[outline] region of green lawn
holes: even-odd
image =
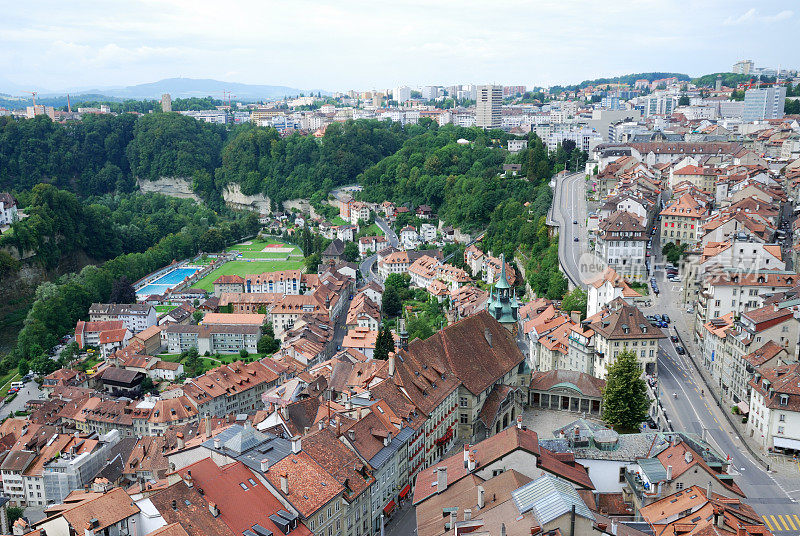
[[[19,381],[21,377],[17,371],[13,371],[0,378],[0,382],[3,382],[0,388],[0,399],[7,397],[7,392],[10,387],[10,384],[15,381]]]
[[[348,225],[349,223],[339,216],[335,216],[331,221],[332,225]]]
[[[204,373],[223,364],[229,364],[238,360],[242,360],[241,356],[238,353],[234,354],[220,354],[218,361],[215,355],[210,357],[198,356],[202,364],[202,372]],[[182,362],[179,354],[161,354],[156,357],[164,361],[175,362]],[[246,360],[248,362],[260,359],[268,354],[263,354],[257,353],[255,354],[249,354]]]
[[[385,234],[384,233],[377,224],[373,223],[364,230],[365,234],[365,236],[382,236]]]
[[[169,312],[178,307],[175,305],[159,305],[155,307],[157,313],[164,313]]]
[[[257,274],[282,270],[288,270],[303,269],[304,266],[302,260],[278,261],[231,261],[216,269],[194,284],[192,288],[198,288],[213,292],[213,281],[223,275],[237,275],[244,276],[250,274]]]

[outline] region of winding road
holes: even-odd
[[[587,225],[587,214],[585,194],[585,173],[581,172],[555,177],[554,195],[548,224],[559,227],[559,259],[562,269],[572,285],[585,289],[587,285],[581,278],[580,258],[583,253],[589,252],[589,247]],[[577,237],[579,242],[574,242]],[[577,220],[577,224],[572,223]]]

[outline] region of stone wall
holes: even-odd
[[[223,192],[223,198],[228,206],[236,209],[253,211],[262,214],[270,214],[272,211],[270,198],[262,194],[250,195],[243,194],[239,184],[235,183],[228,183]]]
[[[201,202],[201,198],[192,191],[192,179],[189,177],[162,177],[154,181],[143,179],[138,179],[137,184],[140,190],[145,193],[158,193],[173,197],[187,199],[192,199],[197,202]]]
[[[307,199],[293,199],[291,200],[287,200],[283,202],[283,207],[284,211],[291,211],[293,208],[305,214],[309,214],[313,218],[319,217],[319,215],[314,208]]]

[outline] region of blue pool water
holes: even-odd
[[[182,268],[177,268],[141,288],[136,292],[139,297],[143,297],[154,294],[162,294],[176,286],[180,283],[187,277],[192,275],[199,269],[194,267],[188,268],[184,267]]]

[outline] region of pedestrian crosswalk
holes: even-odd
[[[761,516],[769,530],[775,532],[800,531],[800,517],[795,514],[788,514],[784,515],[767,515]]]

